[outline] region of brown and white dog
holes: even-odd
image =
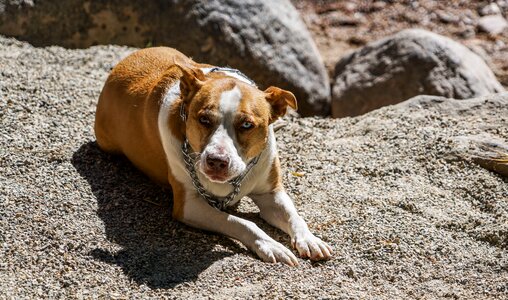
[[[224,234],[240,241],[265,261],[298,265],[298,260],[292,252],[269,236],[252,222],[229,214],[212,206],[211,201],[219,203],[231,195],[227,206],[233,205],[245,196],[249,196],[259,208],[261,217],[269,223],[287,233],[300,256],[315,260],[330,259],[332,251],[331,247],[311,233],[282,186],[280,168],[272,122],[285,114],[288,106],[297,109],[296,99],[292,93],[273,86],[262,92],[244,75],[235,70],[197,63],[176,50],[164,46],[140,50],[128,56],[113,69],[104,86],[98,102],[95,124],[95,134],[100,148],[107,152],[125,155],[134,165],[158,183],[171,186],[174,194],[173,218],[191,226]],[[232,183],[237,177],[242,179],[236,192]],[[184,143],[188,147],[187,152],[183,150]]]

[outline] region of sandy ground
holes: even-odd
[[[227,238],[193,229],[172,220],[170,216],[171,193],[154,185],[123,158],[106,155],[97,148],[92,129],[95,107],[100,90],[110,68],[133,49],[115,46],[101,46],[83,50],[66,50],[58,47],[34,48],[25,43],[0,37],[0,298],[90,298],[113,299],[157,298],[218,299],[278,298],[339,299],[432,299],[443,298],[466,299],[507,299],[508,292],[508,180],[452,154],[454,136],[484,133],[508,140],[508,95],[459,102],[435,98],[387,107],[359,117],[333,120],[314,118],[295,119],[277,133],[286,187],[311,229],[334,247],[336,254],[331,261],[313,264],[303,259],[297,268],[261,262],[238,243]],[[272,236],[289,247],[288,237],[262,222],[250,200],[245,199],[235,213],[255,221]]]

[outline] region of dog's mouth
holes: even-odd
[[[211,169],[201,165],[199,169],[200,171],[209,181],[217,183],[226,183],[237,176],[236,172],[228,168],[228,169],[218,171],[216,170]]]
[[[225,175],[221,174],[217,174],[213,172],[206,172],[205,170],[204,175],[212,182],[221,183],[225,183],[230,180],[230,176]]]

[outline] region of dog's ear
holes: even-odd
[[[189,99],[201,88],[204,83],[206,79],[204,73],[199,69],[186,66],[178,63],[174,65],[179,68],[181,72],[180,83],[180,87],[181,93],[184,98]]]
[[[287,111],[288,106],[297,111],[297,102],[294,94],[286,90],[281,89],[277,87],[271,86],[265,90],[266,95],[266,99],[272,108],[272,114],[270,119],[270,123],[285,115]]]

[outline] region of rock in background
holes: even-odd
[[[508,29],[508,22],[502,15],[498,14],[499,15],[491,15],[485,16],[481,18],[480,19],[478,23],[478,28],[479,30],[487,33],[492,35],[496,35],[501,33],[505,30]]]
[[[464,46],[448,38],[421,29],[412,29],[402,31],[395,35],[370,44],[340,60],[336,66],[332,89],[332,113],[334,117],[356,116],[387,105],[398,103],[420,94],[436,95],[460,99],[465,99],[503,91],[503,88],[485,62],[477,55]]]
[[[262,89],[272,85],[291,90],[299,101],[299,112],[305,116],[318,114],[323,116],[330,113],[330,93],[329,80],[320,56],[310,35],[293,5],[287,0],[278,1],[260,0],[220,0],[208,1],[188,0],[184,1],[170,0],[135,1],[117,0],[101,1],[91,0],[52,1],[4,0],[0,2],[0,33],[28,41],[36,46],[57,45],[74,48],[83,48],[98,44],[116,44],[143,47],[151,45],[164,45],[174,47],[198,61],[222,66],[227,65],[241,70],[258,83]]]
[[[504,141],[493,136],[483,134],[485,135],[460,136],[455,139],[455,154],[459,157],[477,163],[483,167],[494,172],[496,172],[503,176],[508,177],[508,146]],[[508,243],[508,236],[505,237]]]

